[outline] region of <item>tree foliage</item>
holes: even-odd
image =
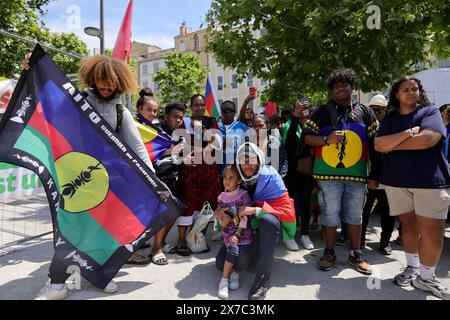
[[[87,45],[77,37],[76,33],[49,33],[49,43],[51,47],[57,48],[64,51],[73,53],[77,53],[82,56],[89,56],[89,51]],[[65,74],[76,74],[80,66],[81,60],[70,56],[50,51],[48,51],[49,54],[61,70],[63,70]]]
[[[269,81],[268,95],[272,101],[287,102],[304,93],[311,95],[319,92],[323,95],[326,91],[325,79],[332,70],[342,67],[351,67],[357,72],[359,79],[359,88],[365,92],[387,89],[386,85],[401,75],[417,71],[416,63],[425,61],[432,55],[440,57],[450,55],[450,2],[446,0],[423,1],[407,0],[341,0],[248,0],[242,1],[214,0],[207,15],[209,48],[219,62],[227,67],[236,68],[242,78],[250,70],[255,76]],[[377,28],[376,12],[372,9],[375,4],[380,10],[381,26]],[[265,29],[261,37],[260,29]]]
[[[2,11],[0,22],[0,29],[6,30],[27,38],[46,44],[64,51],[68,51],[82,55],[87,55],[88,51],[85,43],[78,39],[74,33],[52,33],[46,28],[44,23],[39,19],[39,15],[45,15],[44,7],[53,0],[0,0],[0,7]],[[20,74],[22,70],[21,63],[25,55],[33,49],[33,44],[2,35],[0,35],[0,75],[9,78],[17,78]],[[79,60],[61,54],[57,54],[49,51],[49,55],[53,58],[59,67],[67,74],[75,73],[79,66]]]
[[[206,82],[207,70],[201,63],[198,57],[180,52],[173,52],[165,56],[165,61],[166,67],[159,70],[156,74],[153,79],[159,86],[158,98],[162,104],[166,104],[176,102],[188,103],[191,96],[198,93],[203,93]]]

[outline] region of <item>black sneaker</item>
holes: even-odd
[[[336,243],[336,245],[341,246],[346,246],[348,244],[349,240],[350,239],[346,236],[342,235],[340,235],[337,240]]]
[[[269,288],[269,278],[263,274],[258,275],[258,273],[255,278],[255,280],[249,292],[248,299],[251,300],[262,300],[264,299]]]
[[[392,251],[392,249],[389,242],[390,241],[382,240],[380,242],[380,252],[384,255],[391,255]]]

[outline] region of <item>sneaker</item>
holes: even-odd
[[[221,241],[223,240],[223,236],[222,232],[217,232],[217,233],[213,235],[211,239],[213,240],[211,241]]]
[[[327,271],[331,270],[334,265],[336,260],[336,256],[333,249],[333,251],[332,251],[328,249],[325,249],[323,256],[322,256],[317,265],[320,270]]]
[[[401,273],[394,277],[393,282],[402,287],[409,286],[414,279],[419,275],[419,268],[415,268],[410,266],[407,266],[402,273]]]
[[[370,264],[363,258],[362,257],[362,253],[359,249],[354,251],[354,256],[350,255],[349,255],[348,259],[348,263],[353,266],[356,270],[364,274],[372,274],[372,270]]]
[[[292,251],[298,251],[299,249],[298,245],[294,239],[290,239],[290,240],[283,241],[284,246],[289,250]]]
[[[336,242],[336,245],[340,246],[344,246],[348,244],[349,238],[346,236],[344,236],[340,235]]]
[[[308,250],[312,250],[314,249],[314,245],[311,240],[309,236],[308,235],[304,235],[302,236],[301,237],[301,243],[304,248]]]
[[[380,242],[380,252],[384,255],[391,255],[392,251],[392,249],[389,242],[390,241],[382,240]]]
[[[116,293],[119,289],[117,283],[112,280],[108,283],[108,284],[103,290],[103,292],[110,294]]]
[[[450,300],[450,292],[448,288],[441,282],[435,277],[429,280],[424,280],[419,276],[416,277],[416,278],[412,280],[412,283],[414,287],[421,290],[431,292],[436,296],[444,300]]]
[[[229,288],[231,290],[237,290],[239,287],[239,273],[235,272],[232,272],[231,277],[230,275]]]
[[[257,274],[255,278],[255,280],[249,292],[248,299],[251,300],[260,300],[264,299],[268,290],[270,286],[269,282],[269,278],[263,274],[259,275]]]
[[[222,279],[219,284],[218,295],[219,298],[222,299],[228,299],[229,295],[228,294],[228,279]]]
[[[66,285],[63,286],[62,289],[58,289],[51,287],[51,286],[50,282],[47,282],[45,286],[39,293],[35,300],[62,300],[66,298],[67,297],[67,293],[68,291]]]

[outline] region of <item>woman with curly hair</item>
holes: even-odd
[[[411,76],[404,76],[395,82],[391,88],[388,107],[390,112],[383,120],[375,141],[375,150],[384,153],[381,183],[385,184],[391,215],[401,218],[403,246],[406,256],[407,266],[404,271],[396,276],[393,281],[400,286],[412,285],[419,289],[430,292],[443,299],[450,300],[450,291],[435,276],[435,270],[442,252],[443,244],[445,221],[450,203],[450,174],[447,161],[444,154],[443,142],[446,136],[446,131],[438,108],[430,103],[419,79]]]
[[[85,93],[86,99],[92,107],[96,109],[126,143],[146,164],[153,172],[154,169],[130,111],[122,106],[121,95],[129,93],[134,93],[137,89],[137,84],[134,76],[129,66],[119,59],[109,57],[102,55],[97,55],[83,60],[79,72],[79,80],[81,85],[87,87]],[[39,300],[63,300],[67,295],[67,289],[65,283],[70,274],[66,273],[67,267],[66,263],[54,255],[49,268],[50,283],[43,288],[36,299]],[[118,285],[112,280],[103,291],[107,293],[114,293],[118,291]],[[25,58],[22,64],[25,69],[30,69],[29,60],[32,54],[28,54]]]

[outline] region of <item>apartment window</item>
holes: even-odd
[[[237,75],[235,74],[233,74],[232,77],[231,86],[233,89],[237,89],[238,87],[237,79]]]
[[[158,72],[160,68],[159,67],[159,63],[154,63],[154,73]]]
[[[217,77],[218,81],[217,80],[218,87],[217,85],[218,90],[223,90],[223,76],[218,76],[218,79]]]
[[[237,109],[241,109],[240,108],[238,104],[238,98],[233,98],[232,100],[235,105]]]
[[[142,70],[143,75],[147,75],[148,73],[148,65],[146,64],[144,64]]]
[[[450,58],[448,59],[443,59],[439,60],[439,68],[449,68],[450,66]]]
[[[143,81],[142,84],[142,88],[147,88],[148,86],[148,81]]]
[[[200,49],[200,40],[197,34],[196,36],[195,34],[194,39],[194,50],[196,50]]]
[[[252,72],[251,74],[250,72],[247,76],[247,86],[248,88],[253,87],[253,82],[254,84],[253,77]]]
[[[359,95],[355,94],[353,95],[352,96],[352,100],[354,101],[358,101],[358,96]]]
[[[158,83],[155,82],[154,85],[154,92],[155,92],[159,91],[159,87]]]
[[[223,99],[219,99],[218,102],[219,106],[217,107],[221,107],[222,103],[223,103]]]
[[[369,101],[376,95],[378,94],[376,93],[370,92],[372,93],[369,93],[368,97]]]
[[[180,51],[186,51],[186,47],[185,40],[180,40]]]

